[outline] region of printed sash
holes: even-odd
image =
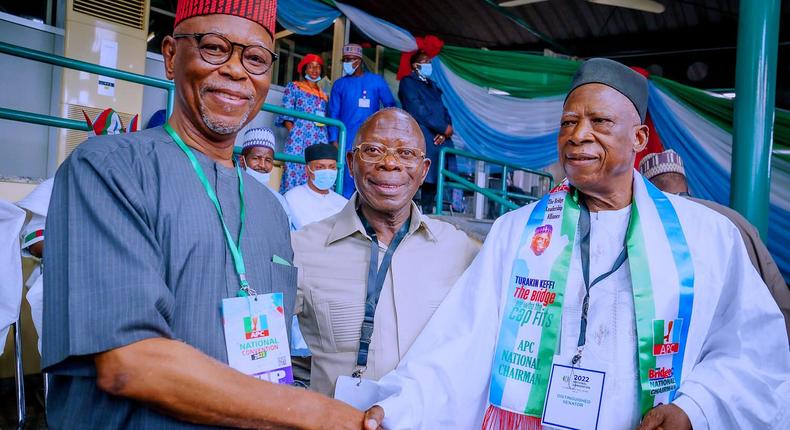
[[[490,406],[483,424],[483,429],[508,429],[539,428],[553,359],[557,345],[565,288],[569,281],[582,282],[569,276],[579,276],[580,270],[569,270],[579,264],[577,228],[580,213],[577,191],[564,182],[534,205],[520,240],[509,280],[491,372],[489,395]],[[635,309],[640,387],[640,407],[642,415],[659,403],[668,403],[673,400],[682,377],[682,364],[693,301],[694,270],[689,250],[676,211],[667,197],[639,174],[634,172],[632,211],[626,238]],[[660,286],[660,294],[654,294],[654,286]]]

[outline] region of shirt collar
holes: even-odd
[[[417,71],[412,71],[413,75],[419,80],[425,83],[429,83],[429,79],[425,77]]]
[[[359,205],[358,200],[358,193],[356,191],[349,201],[335,219],[335,222],[329,234],[326,244],[327,246],[339,240],[353,235],[358,232],[368,240],[371,240],[365,231],[362,221],[358,217],[356,209]],[[412,201],[411,203],[411,219],[408,232],[408,236],[415,234],[418,230],[423,231],[427,239],[433,242],[437,240],[416,204]]]

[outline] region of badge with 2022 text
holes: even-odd
[[[542,425],[556,428],[582,430],[594,430],[598,428],[598,423],[606,372],[600,369],[605,367],[593,365],[585,368],[559,364],[556,357],[552,367],[542,420]]]
[[[287,384],[293,383],[293,377],[290,358],[290,351],[283,308],[283,293],[274,293],[244,297],[228,298],[222,300],[222,313],[228,360],[231,367],[245,374],[274,383]]]

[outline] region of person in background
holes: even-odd
[[[308,54],[298,63],[297,70],[300,76],[300,80],[289,83],[283,93],[283,107],[322,117],[326,116],[328,96],[321,89],[318,84],[324,73],[324,62],[318,55]],[[311,145],[327,143],[327,127],[323,124],[283,115],[277,117],[276,123],[286,128],[289,133],[284,152],[291,155],[303,156],[305,149]],[[305,165],[287,162],[284,167],[280,192],[285,193],[291,189],[306,183]]]
[[[275,138],[272,130],[266,127],[248,129],[245,133],[241,156],[241,161],[246,173],[250,175],[254,179],[265,186],[274,196],[280,204],[288,217],[290,229],[294,230],[296,229],[291,208],[285,199],[271,184],[270,178],[274,163]]]
[[[349,200],[334,192],[333,188],[337,177],[337,163],[338,149],[332,145],[323,144],[309,146],[305,151],[305,158],[308,175],[307,183],[296,187],[285,194],[285,198],[292,210],[294,224],[298,230],[314,222],[322,220],[340,211]]]
[[[155,112],[149,119],[148,123],[147,123],[145,128],[148,129],[158,127],[163,125],[167,120],[167,115],[165,109],[160,109]]]
[[[366,71],[363,62],[362,46],[355,44],[348,44],[343,47],[342,56],[344,77],[334,83],[328,105],[328,117],[342,121],[346,127],[347,132],[346,149],[347,153],[351,152],[350,144],[355,141],[356,134],[363,122],[382,107],[396,107],[396,102],[387,84],[381,76]],[[354,183],[350,175],[350,165],[344,170],[343,194],[344,198],[350,198],[354,191]],[[337,147],[338,131],[336,127],[329,127],[329,141]]]
[[[419,126],[410,115],[401,109],[391,108],[374,113],[360,128],[352,151],[347,156],[358,191],[339,213],[295,232],[292,237],[296,265],[300,271],[296,310],[303,333],[313,355],[311,371],[311,390],[349,401],[341,392],[352,387],[337,380],[348,382],[352,375],[375,381],[395,367],[458,278],[477,254],[479,244],[451,224],[425,217],[412,201],[430,166],[430,161],[424,157],[425,142]]]
[[[0,350],[0,356],[3,355],[10,326],[18,321],[19,317],[22,298],[22,285],[23,279],[22,266],[19,243],[19,235],[26,218],[26,212],[10,202],[0,199],[0,345],[4,345]]]
[[[442,147],[454,148],[452,139],[453,129],[449,113],[442,101],[442,92],[430,78],[432,73],[431,59],[425,52],[419,51],[411,55],[411,61],[412,72],[401,80],[398,93],[398,97],[404,110],[410,113],[420,126],[425,139],[426,152],[432,166],[421,189],[421,196],[420,201],[423,213],[432,214],[436,203],[436,186],[438,178],[439,154]],[[451,153],[446,159],[446,170],[455,171],[455,157]]]
[[[22,256],[34,259],[38,263],[26,281],[28,289],[26,298],[30,306],[32,320],[39,337],[38,348],[41,353],[41,342],[43,306],[43,255],[45,243],[45,227],[49,205],[51,198],[54,178],[47,178],[24,198],[15,204],[30,214],[21,232]],[[116,135],[128,132],[137,132],[136,120],[132,119],[128,131],[124,126],[120,116],[113,109],[109,108],[102,111],[92,122],[83,110],[88,128],[92,129],[91,136]]]
[[[789,340],[790,338],[790,290],[769,251],[761,239],[759,233],[755,227],[738,212],[728,207],[709,200],[692,197],[689,192],[688,184],[682,159],[675,151],[670,149],[659,153],[652,153],[647,155],[640,161],[639,168],[640,173],[662,191],[683,196],[690,200],[705,206],[725,216],[736,226],[742,238],[751,262],[760,275],[784,316]]]
[[[342,429],[360,429],[363,415],[347,405],[296,388],[259,379],[229,365],[229,357],[243,354],[226,340],[225,321],[260,320],[244,310],[224,315],[222,305],[259,294],[281,293],[285,322],[293,315],[297,272],[290,262],[293,257],[286,215],[269,190],[240,171],[233,154],[237,133],[259,113],[270,87],[276,13],[275,0],[178,0],[174,31],[161,44],[166,76],[174,82],[176,93],[174,109],[165,126],[128,134],[92,137],[76,148],[57,170],[46,225],[42,370],[51,374],[46,417],[51,429],[200,429],[210,427]]]
[[[37,263],[30,274],[26,282],[28,289],[26,298],[30,306],[31,318],[39,338],[38,344],[39,354],[41,350],[41,342],[43,306],[43,257],[45,242],[45,226],[54,178],[49,178],[40,183],[30,194],[15,204],[28,212],[28,218],[21,231],[22,244],[21,248],[23,257],[31,258]]]

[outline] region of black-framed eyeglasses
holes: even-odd
[[[196,40],[201,58],[208,63],[214,65],[221,65],[227,62],[232,56],[236,46],[241,47],[241,60],[243,66],[250,74],[257,75],[261,75],[269,71],[278,57],[272,50],[260,45],[245,45],[232,42],[222,35],[215,33],[193,33],[189,34],[173,34],[173,38],[177,39],[182,38],[192,38]]]

